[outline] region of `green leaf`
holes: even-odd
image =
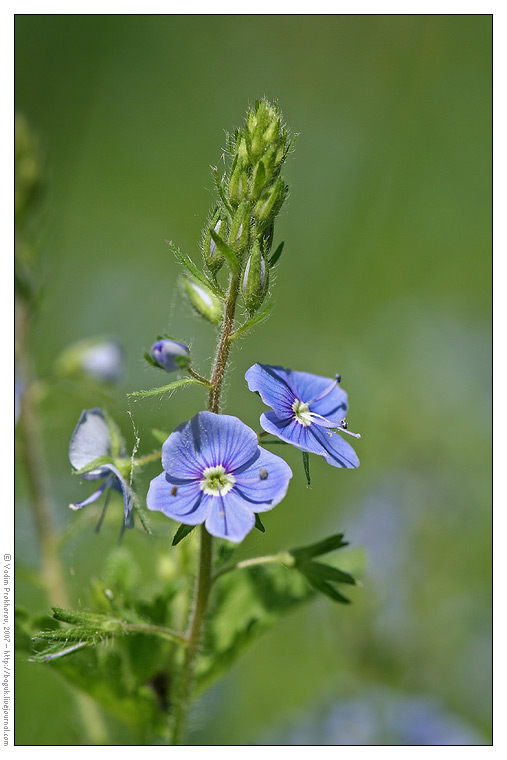
[[[215,602],[206,630],[203,648],[196,664],[197,689],[203,690],[235,661],[245,648],[263,632],[277,622],[281,615],[289,611],[314,595],[314,591],[299,573],[291,572],[279,565],[271,565],[245,569],[237,573],[232,572],[223,576],[216,588]]]
[[[309,487],[311,486],[310,468],[309,461],[309,456],[308,452],[302,452],[304,469],[307,481],[308,488]]]
[[[193,531],[196,526],[192,525],[180,524],[180,525],[175,534],[172,542],[172,546],[176,546],[180,542]]]
[[[258,513],[255,513],[255,528],[257,528],[260,532],[265,533],[265,528]]]
[[[223,205],[224,209],[227,213],[229,217],[229,222],[232,218],[232,210],[225,196],[223,188],[221,179],[217,167],[212,167],[212,173],[215,186]]]
[[[282,241],[278,246],[275,251],[272,255],[269,260],[269,264],[270,268],[275,266],[280,258],[283,251],[284,245],[284,241]]]
[[[165,443],[168,437],[168,433],[159,429],[151,429],[151,433],[156,440],[158,442],[161,444]]]
[[[269,317],[274,306],[274,302],[270,302],[262,311],[249,319],[234,332],[229,336],[229,340],[231,343],[251,329],[264,321]]]
[[[233,274],[237,273],[239,269],[239,262],[235,252],[229,246],[215,231],[213,228],[210,228],[210,234],[220,252],[226,261],[230,269]]]
[[[163,369],[160,366],[153,358],[148,352],[144,352],[143,356],[146,361],[152,366],[159,369]]]
[[[175,245],[170,241],[166,241],[170,247],[172,252],[178,261],[194,278],[200,282],[222,300],[223,300],[223,293],[220,288],[197,267],[190,258],[185,254]]]
[[[73,470],[73,474],[78,475],[84,474],[92,471],[100,467],[105,464],[112,464],[112,456],[103,455],[93,460],[81,468],[77,470]]]
[[[176,390],[177,389],[189,385],[199,385],[208,388],[206,384],[194,378],[182,378],[164,386],[145,391],[138,391],[129,393],[127,397],[145,397],[159,395]]]
[[[350,604],[350,600],[344,596],[326,581],[318,571],[313,567],[314,563],[309,563],[297,568],[315,589],[323,593],[334,601],[346,604]]]
[[[297,560],[310,559],[316,556],[322,555],[341,548],[348,545],[349,542],[343,541],[344,533],[339,533],[317,542],[303,547],[298,547],[289,551]]]
[[[316,577],[320,577],[326,580],[333,581],[337,583],[345,583],[351,585],[356,585],[356,580],[350,573],[340,570],[333,566],[313,561],[304,565],[305,568],[310,567],[312,574]]]

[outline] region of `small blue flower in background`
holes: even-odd
[[[179,425],[164,443],[162,449],[162,464],[165,471],[151,481],[146,503],[150,510],[163,512],[167,516],[186,525],[204,524],[210,535],[237,543],[241,542],[255,524],[255,513],[269,510],[279,503],[286,495],[292,471],[285,461],[278,456],[259,447],[257,434],[235,417],[202,411],[190,420]]]
[[[72,466],[77,470],[82,470],[100,458],[113,458],[113,456],[126,456],[119,441],[113,444],[111,431],[103,411],[98,408],[88,410],[83,410],[76,427],[72,435],[69,447],[69,458]],[[122,530],[134,527],[133,502],[131,490],[125,479],[115,465],[110,462],[104,462],[89,471],[80,473],[81,477],[88,480],[102,480],[101,486],[84,501],[71,504],[70,508],[76,510],[86,506],[98,500],[104,491],[111,488],[122,493],[124,501],[124,517]],[[102,523],[109,500],[110,490],[108,490],[103,510],[96,531],[98,531]],[[113,453],[114,448],[119,450]]]
[[[181,342],[169,339],[160,339],[151,347],[151,355],[157,365],[169,372],[173,372],[181,369],[185,369],[190,363],[190,355],[189,348]]]
[[[120,343],[114,340],[106,340],[97,343],[84,350],[81,356],[81,365],[83,370],[94,379],[103,382],[115,382],[120,381],[124,373],[124,362],[123,349]]]
[[[355,468],[359,466],[359,460],[352,447],[337,434],[337,430],[360,438],[359,434],[349,432],[345,420],[348,406],[346,393],[338,385],[340,377],[336,376],[335,380],[277,366],[264,365],[257,363],[246,372],[245,377],[251,391],[258,392],[264,403],[270,406],[271,410],[262,414],[260,421],[262,429],[303,451],[317,454],[324,457],[329,464],[341,468]]]

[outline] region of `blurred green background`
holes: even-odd
[[[263,95],[278,100],[289,127],[301,135],[284,173],[292,191],[277,224],[277,241],[286,240],[273,291],[277,302],[272,318],[234,351],[225,409],[256,428],[263,404],[247,390],[243,372],[256,360],[326,375],[340,372],[349,395],[349,425],[363,435],[356,448],[362,463],[357,471],[336,470],[317,457],[312,458],[312,489],[307,489],[298,451],[284,452],[295,473],[288,498],[265,518],[266,534],[251,534],[239,550],[239,558],[279,550],[344,529],[362,582],[348,608],[317,598],[262,636],[194,708],[191,740],[203,744],[482,744],[491,742],[491,16],[84,16],[16,16],[16,105],[39,135],[45,157],[48,187],[40,238],[44,295],[31,340],[38,374],[45,376],[64,347],[77,339],[104,334],[116,336],[126,349],[127,376],[110,407],[130,443],[134,441],[125,392],[166,382],[141,356],[163,330],[191,342],[198,369],[207,371],[215,332],[192,315],[177,287],[178,268],[164,241],[171,239],[198,262],[200,232],[212,200],[210,164],[220,164],[225,130],[241,124],[248,104]],[[44,441],[57,523],[78,528],[63,557],[74,602],[81,603],[89,578],[100,577],[108,550],[116,545],[120,506],[115,502],[99,536],[92,531],[100,506],[90,516],[71,514],[66,506],[91,492],[69,473],[67,444],[82,408],[104,404],[91,390],[62,387],[42,400]],[[68,687],[49,669],[18,656],[16,686],[17,744],[78,744],[86,741]],[[22,473],[18,474],[16,603],[44,613],[48,602],[32,579],[39,563]],[[202,391],[190,388],[167,400],[145,399],[130,406],[146,452],[154,444],[144,433],[154,426],[168,431],[203,407]],[[150,555],[150,540],[138,529],[125,535],[124,545],[141,557]],[[137,743],[136,732],[105,716],[112,743]],[[156,532],[171,534],[172,523],[152,519]],[[160,469],[153,464],[145,482]]]

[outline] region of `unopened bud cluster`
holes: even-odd
[[[233,160],[229,171],[220,181],[215,177],[219,195],[218,206],[212,212],[202,237],[202,248],[205,265],[214,279],[224,263],[237,262],[237,268],[240,273],[240,293],[249,312],[253,313],[259,309],[268,291],[269,275],[269,256],[274,234],[274,221],[287,195],[288,189],[281,175],[281,167],[293,145],[277,107],[263,99],[248,111],[245,125],[229,137],[229,150]]]

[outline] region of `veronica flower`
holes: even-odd
[[[107,490],[105,504],[96,531],[98,531],[102,523],[109,500],[111,489],[121,492],[124,500],[124,516],[122,530],[134,527],[133,502],[131,490],[125,479],[114,464],[105,460],[125,456],[125,450],[116,430],[111,431],[110,427],[102,409],[95,408],[83,411],[72,435],[69,447],[69,458],[72,465],[84,479],[102,481],[98,489],[87,498],[81,502],[70,504],[70,508],[76,510],[86,506],[98,500],[105,490]],[[95,468],[92,464],[100,459]],[[85,471],[89,466],[93,466],[91,470]]]
[[[284,498],[292,473],[290,467],[279,457],[259,447],[257,434],[235,417],[203,411],[177,427],[164,443],[162,449],[162,463],[164,472],[152,480],[147,497],[147,505],[150,510],[160,511],[170,518],[188,525],[204,524],[211,535],[239,543],[255,525],[255,513],[270,510]]]
[[[158,366],[164,369],[169,373],[186,368],[190,363],[190,352],[188,346],[178,341],[170,339],[160,339],[151,347],[151,356]]]
[[[94,379],[99,381],[108,382],[116,382],[120,380],[124,373],[124,359],[122,346],[118,341],[112,340],[104,340],[97,343],[84,350],[81,359],[81,365],[84,371]]]
[[[261,414],[260,423],[263,430],[273,435],[303,451],[317,454],[324,457],[329,464],[342,468],[355,468],[359,466],[359,460],[351,446],[338,435],[337,431],[359,438],[359,434],[352,433],[348,430],[345,418],[348,406],[346,392],[337,385],[341,379],[338,374],[334,380],[308,373],[295,371],[278,366],[264,365],[257,363],[247,371],[245,376],[250,390],[258,392],[264,403],[270,406],[271,410]]]

